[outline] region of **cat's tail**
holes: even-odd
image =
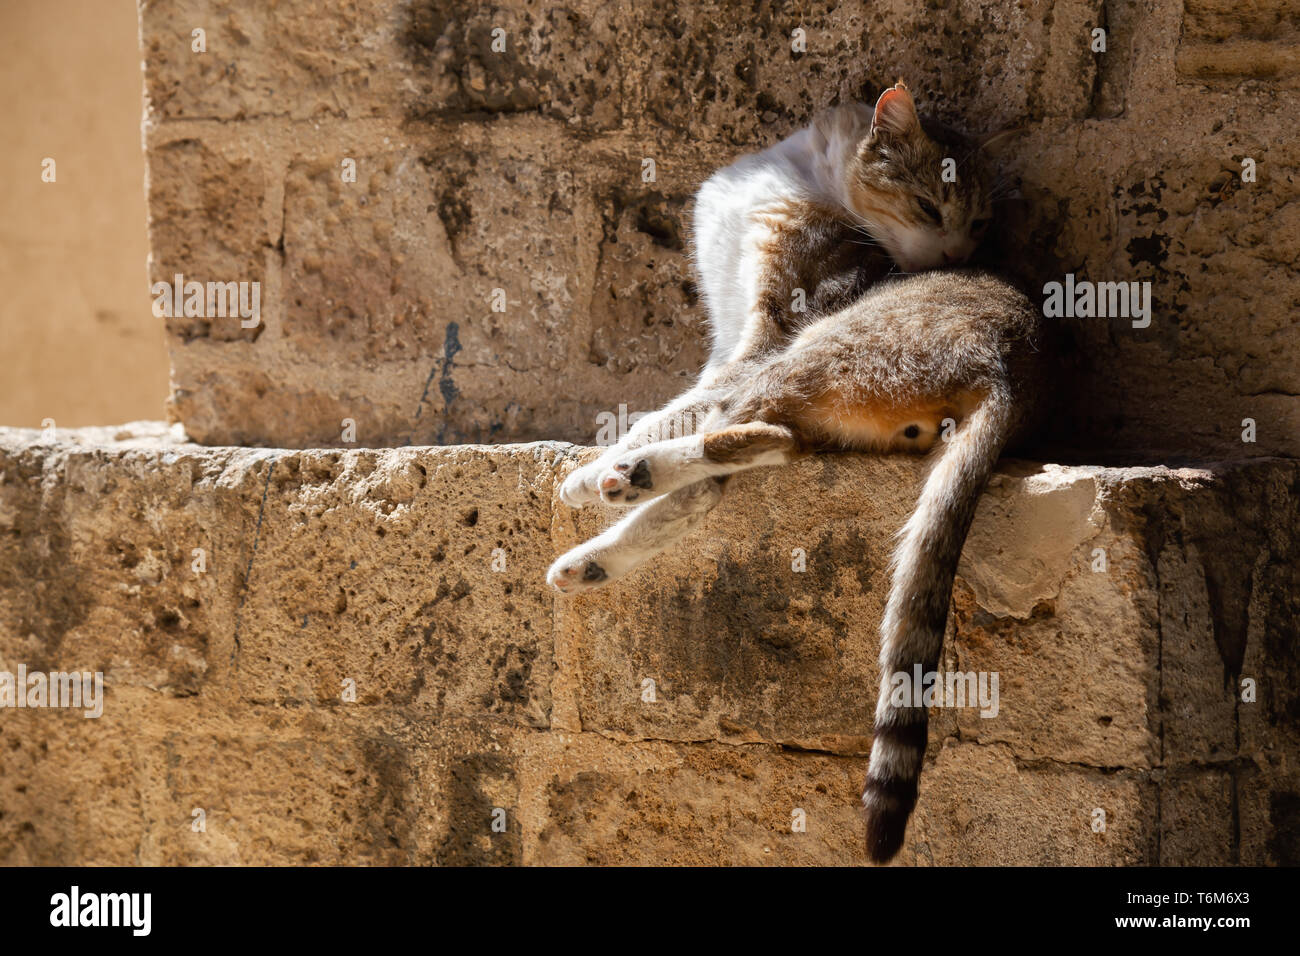
[[[956,567],[978,500],[1012,428],[1014,405],[1011,397],[1004,389],[990,393],[944,445],[925,482],[915,510],[899,533],[901,541],[894,555],[892,583],[881,627],[881,679],[869,769],[862,796],[868,854],[874,862],[888,862],[902,846],[908,818],[914,808],[927,740],[927,710],[916,705],[925,686],[915,686],[919,677],[937,670]]]

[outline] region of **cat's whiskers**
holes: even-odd
[[[853,232],[865,238],[862,240],[850,240],[858,243],[858,244],[878,246],[883,248],[883,243],[869,232],[864,229],[856,227],[851,227]]]
[[[883,248],[884,244],[878,236],[881,231],[879,223],[866,217],[851,207],[841,199],[837,197],[837,201],[840,207],[850,217],[849,227],[859,234],[867,237],[869,243]]]

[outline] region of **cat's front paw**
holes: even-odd
[[[573,508],[580,508],[601,500],[597,482],[604,467],[593,463],[576,469],[568,475],[561,485],[559,495],[563,503]]]
[[[652,497],[647,493],[653,490],[654,484],[648,459],[634,455],[619,460],[603,471],[598,480],[599,494],[602,500],[611,505],[630,505],[645,497]]]
[[[605,569],[586,553],[584,548],[577,548],[560,557],[550,568],[547,574],[547,582],[562,593],[573,594],[593,589],[600,586],[608,580],[609,576]]]

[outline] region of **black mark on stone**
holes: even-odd
[[[1125,247],[1131,262],[1135,266],[1145,262],[1159,268],[1167,258],[1167,251],[1170,241],[1168,236],[1160,235],[1154,232],[1144,237],[1133,237]]]
[[[454,356],[463,349],[458,340],[459,323],[451,322],[446,326],[443,358],[432,367],[419,400],[411,431],[404,444],[409,446],[412,442],[414,432],[420,421],[434,378],[438,376],[438,387],[444,401],[444,420],[439,424],[435,442],[444,445],[447,428],[446,414],[451,404],[459,396],[459,391],[454,382],[452,372]]]

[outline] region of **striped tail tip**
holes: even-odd
[[[888,717],[878,721],[872,748],[870,764],[862,795],[863,810],[866,827],[866,849],[871,861],[884,864],[896,856],[904,841],[907,823],[918,799],[918,785],[927,742],[927,713],[922,709],[910,712],[893,711]]]
[[[866,828],[866,848],[868,856],[874,863],[883,864],[891,861],[901,848],[905,838],[907,823],[917,801],[917,779],[895,779],[884,781],[868,776],[862,796],[864,817]]]

